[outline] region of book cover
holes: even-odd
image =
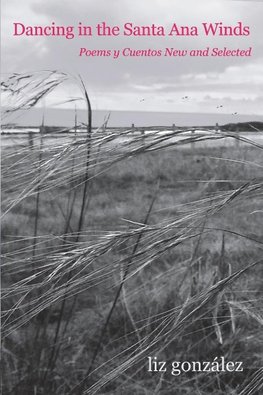
[[[2,206],[2,319],[1,323],[2,393],[12,395],[152,394],[173,395],[261,395],[263,390],[263,345],[262,262],[263,228],[262,190],[263,143],[262,90],[263,86],[262,1],[208,0],[197,1],[81,0],[72,1],[42,0],[12,0],[2,2],[1,80]]]

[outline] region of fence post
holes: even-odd
[[[240,131],[238,127],[236,125],[235,129],[235,133],[237,138],[235,139],[236,143],[236,147],[239,147],[240,146],[240,142],[239,135]]]
[[[31,131],[29,131],[28,134],[28,141],[29,147],[32,151],[34,147],[33,135],[33,132]]]
[[[145,131],[143,130],[141,130],[142,140],[143,145],[145,145]]]
[[[193,129],[191,132],[191,137],[195,137],[194,136],[195,131]],[[194,149],[194,143],[192,140],[191,145],[191,149]]]

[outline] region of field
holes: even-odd
[[[263,240],[262,217],[262,145],[248,141],[223,147],[215,142],[227,139],[240,140],[238,134],[212,131],[194,136],[185,135],[179,130],[170,134],[134,135],[119,146],[120,133],[114,132],[92,133],[88,124],[86,138],[47,145],[43,136],[39,135],[39,143],[32,146],[4,146],[2,156],[2,388],[5,394],[24,395],[103,394],[224,395],[260,395],[263,383],[263,355],[262,252]],[[202,142],[214,141],[213,147],[205,147]],[[171,140],[175,133],[183,137],[178,141]]]

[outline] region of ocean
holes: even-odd
[[[172,126],[173,124],[178,127],[188,127],[213,126],[217,124],[222,125],[229,123],[263,121],[263,116],[255,115],[248,115],[220,113],[193,113],[171,112],[154,112],[132,111],[120,111],[94,110],[92,114],[93,118],[93,126],[98,127],[102,125],[110,113],[108,124],[109,127],[130,127],[133,123],[135,127],[160,126]],[[75,120],[75,113],[74,109],[67,109],[47,108],[44,110],[41,108],[35,108],[25,111],[19,111],[5,119],[2,119],[2,123],[12,123],[19,126],[34,127],[38,127],[42,122],[44,116],[44,125],[51,126],[58,126],[73,127]],[[78,124],[87,122],[87,111],[78,109],[77,114]]]

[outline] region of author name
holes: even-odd
[[[193,372],[209,372],[213,373],[218,372],[243,372],[243,361],[227,361],[224,356],[216,357],[211,361],[174,361],[171,363],[169,369],[172,376],[178,376],[182,373]],[[148,357],[147,366],[148,364],[148,372],[152,372],[155,373],[160,372],[162,373],[167,372],[168,369],[167,362],[158,360],[157,357]]]

